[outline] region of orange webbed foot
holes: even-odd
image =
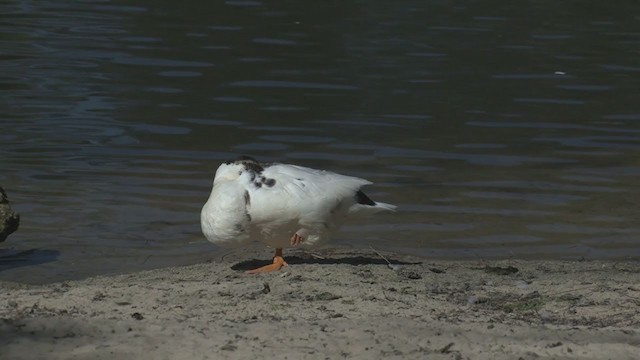
[[[244,272],[248,274],[252,274],[267,273],[277,271],[284,267],[288,266],[283,257],[282,256],[282,249],[276,249],[276,254],[273,260],[273,264],[268,265],[255,269]]]

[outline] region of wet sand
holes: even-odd
[[[43,285],[28,285],[0,281],[0,358],[11,359],[251,359],[271,357],[298,359],[350,358],[359,359],[530,359],[543,358],[566,359],[635,359],[640,352],[640,262],[564,261],[436,261],[383,253],[392,266],[374,251],[335,249],[311,253],[288,251],[289,267],[277,273],[254,276],[245,275],[242,270],[261,264],[253,259],[268,259],[271,253],[265,251],[231,255],[217,262]]]

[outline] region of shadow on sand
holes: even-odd
[[[301,256],[293,255],[291,256],[285,256],[285,260],[289,265],[302,264],[311,264],[334,265],[343,264],[355,266],[362,265],[380,265],[387,266],[389,263],[385,260],[378,257],[362,256],[353,256],[330,258],[318,258],[310,256]],[[251,259],[237,263],[230,267],[234,270],[243,271],[254,269],[271,263],[272,261],[255,259]],[[391,264],[396,265],[412,265],[421,264],[421,262],[410,262],[391,259],[388,259]]]

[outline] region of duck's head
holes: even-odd
[[[244,165],[242,163],[232,162],[225,162],[220,165],[216,171],[214,179],[214,183],[221,181],[233,181],[238,179],[243,173],[245,169]]]
[[[216,172],[214,180],[214,185],[218,180],[234,181],[246,173],[253,181],[253,177],[257,174],[261,174],[264,169],[262,165],[258,161],[251,157],[247,156],[241,156],[234,160],[227,161],[220,165]]]

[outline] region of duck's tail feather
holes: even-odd
[[[376,202],[374,208],[376,208],[380,210],[381,211],[391,211],[395,212],[397,208],[397,206],[391,204],[380,202]]]
[[[358,215],[360,214],[364,215],[373,214],[380,212],[389,211],[396,211],[397,207],[391,204],[379,202],[375,202],[374,205],[364,205],[357,203],[353,205],[349,208],[349,213],[354,215]]]
[[[391,204],[380,202],[376,202],[370,199],[365,193],[360,190],[358,190],[355,195],[356,203],[349,208],[349,213],[356,214],[360,213],[365,214],[370,214],[379,212],[384,211],[395,211],[397,207]]]

